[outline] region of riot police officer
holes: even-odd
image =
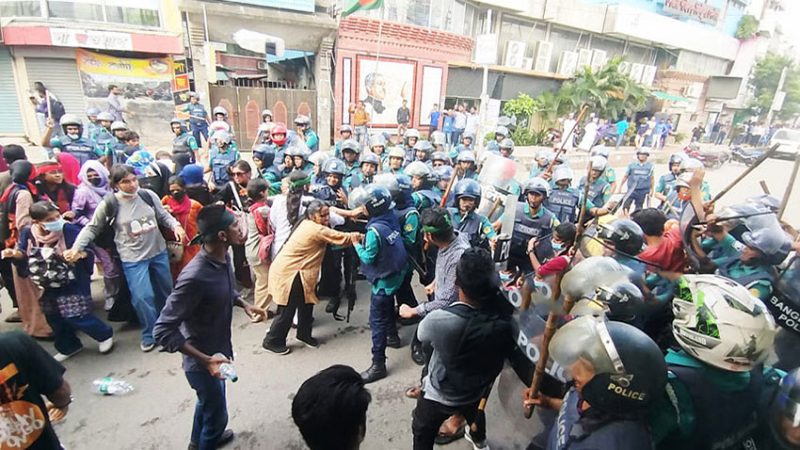
[[[602,145],[597,145],[592,148],[590,153],[590,157],[599,156],[603,157],[606,161],[606,167],[605,171],[603,175],[606,182],[608,182],[611,187],[611,191],[612,193],[616,191],[617,182],[616,181],[616,171],[608,162],[609,157],[610,153],[609,148],[601,144]]]
[[[114,164],[124,164],[128,158],[134,153],[128,149],[126,142],[127,134],[129,130],[125,122],[120,121],[116,121],[111,124],[111,131],[113,135],[113,140],[109,143],[106,155],[110,156],[107,161],[107,166],[109,167]],[[110,155],[108,152],[110,149]]]
[[[449,154],[451,160],[456,160],[461,153],[465,151],[472,151],[473,149],[474,135],[470,134],[464,134],[462,137],[461,142],[456,145],[454,144]]]
[[[683,158],[680,154],[674,154],[670,156],[668,164],[669,172],[659,177],[654,193],[654,197],[664,202],[667,202],[670,194],[677,189],[675,185],[681,172],[681,169]]]
[[[294,170],[301,170],[307,173],[311,173],[312,169],[309,159],[311,154],[310,149],[306,146],[304,142],[298,141],[294,141],[285,152],[285,156],[291,156],[293,161],[293,166]]]
[[[523,189],[524,202],[519,202],[516,209],[508,265],[509,269],[517,268],[524,273],[528,273],[533,270],[528,254],[529,242],[535,238],[537,244],[534,251],[539,261],[544,261],[554,255],[550,239],[543,239],[552,235],[553,230],[559,223],[557,217],[543,205],[551,194],[549,185],[543,178],[533,178],[527,181]]]
[[[617,219],[612,222],[598,225],[598,232],[597,237],[604,245],[604,256],[608,256],[612,257],[625,266],[632,270],[636,275],[636,280],[641,280],[644,276],[646,269],[646,264],[635,257],[643,251],[645,242],[644,233],[640,226],[632,220],[628,219]]]
[[[760,450],[797,450],[800,446],[800,369],[795,369],[782,377],[777,385],[768,390],[766,409],[761,412],[761,423],[756,448]],[[770,374],[774,380],[781,373],[776,370],[774,374]]]
[[[477,181],[470,179],[463,179],[455,184],[452,190],[452,196],[454,197],[456,207],[447,208],[451,215],[454,229],[460,233],[466,235],[472,247],[476,247],[481,246],[485,248],[489,247],[488,240],[494,239],[496,235],[495,231],[488,219],[483,215],[475,212],[481,200],[481,186]]]
[[[430,158],[433,151],[433,147],[430,141],[424,140],[420,140],[413,146],[414,152],[414,161],[419,161],[424,163],[430,167],[432,167],[432,162]]]
[[[536,152],[535,159],[536,164],[532,167],[529,176],[531,178],[538,177],[542,175],[551,164],[555,155],[553,151],[549,149],[541,149]]]
[[[275,157],[274,146],[267,144],[258,144],[253,151],[253,161],[257,169],[258,174],[269,183],[269,196],[276,195],[280,193],[281,174],[280,170],[275,164]]]
[[[385,166],[387,162],[388,155],[386,151],[386,137],[382,134],[378,134],[370,137],[370,149],[372,153],[378,157],[379,161],[378,170],[379,172],[383,171]]]
[[[571,186],[573,175],[572,171],[568,166],[561,164],[554,169],[552,178],[555,183],[555,187],[550,195],[547,199],[545,206],[557,217],[560,222],[577,222],[582,204],[582,192]],[[588,199],[586,205],[587,213],[597,216],[608,214],[608,210],[597,206]]]
[[[227,110],[221,106],[217,106],[212,109],[212,112],[214,120],[209,124],[209,137],[210,145],[214,145],[213,138],[215,133],[222,131],[229,132],[232,137],[235,133],[232,125],[227,122],[228,114]]]
[[[319,150],[319,139],[317,135],[311,127],[311,121],[309,117],[305,115],[299,115],[295,118],[294,122],[298,135],[302,136],[305,143],[312,153]]]
[[[212,135],[213,139],[209,154],[209,160],[206,172],[211,172],[214,185],[219,189],[230,180],[229,170],[240,157],[239,152],[233,144],[231,134],[225,131],[218,131]]]
[[[334,148],[334,153],[336,158],[342,159],[343,156],[341,152],[341,147],[343,142],[352,138],[353,130],[350,125],[345,124],[340,127],[340,131],[339,131],[341,139],[336,142]]]
[[[491,141],[487,145],[486,150],[493,153],[500,153],[500,142],[507,138],[510,135],[507,127],[501,125],[496,127],[495,132],[495,139]]]
[[[515,145],[512,139],[508,138],[504,138],[499,144],[499,151],[500,155],[506,158],[516,161],[517,159],[511,155],[513,154]]]
[[[343,319],[338,314],[342,293],[341,289],[344,247],[329,245],[322,262],[320,280],[318,288],[319,296],[330,297],[325,312],[333,315],[338,320]],[[325,184],[317,189],[312,195],[328,204],[338,208],[347,209],[347,195],[343,183],[345,174],[347,170],[344,162],[336,158],[331,158],[325,162],[322,169],[325,179]],[[341,231],[350,228],[345,224],[333,228]]]
[[[198,145],[202,144],[202,139],[208,140],[209,133],[208,128],[210,122],[208,113],[203,105],[199,101],[199,94],[192,92],[189,94],[190,98],[190,103],[184,108],[184,112],[189,113],[189,122],[193,136]]]
[[[421,161],[414,161],[404,169],[404,174],[410,177],[413,190],[412,197],[416,209],[420,211],[438,205],[441,201],[441,195],[434,190],[436,180],[430,166]]]
[[[365,153],[361,156],[359,165],[360,167],[360,171],[353,174],[345,181],[345,187],[349,189],[365,185],[372,183],[374,177],[377,173],[380,166],[380,161],[377,155],[370,153]]]
[[[589,195],[588,199],[595,205],[605,205],[611,194],[611,187],[604,175],[606,169],[607,163],[606,159],[598,155],[591,158],[592,167],[589,188]],[[579,186],[585,186],[585,176],[579,181]]]
[[[467,179],[477,180],[478,176],[476,166],[476,160],[474,152],[465,149],[464,151],[460,152],[456,158],[457,169],[456,173],[458,180]]]
[[[404,166],[406,154],[402,147],[397,146],[390,149],[388,153],[387,164],[386,162],[385,171],[397,175],[404,173],[403,165]]]
[[[98,148],[93,140],[82,137],[83,125],[80,119],[76,116],[72,114],[64,114],[61,118],[59,122],[63,135],[54,137],[48,140],[49,145],[56,154],[63,151],[72,155],[83,165],[87,161],[91,159],[97,159],[105,155],[98,152]],[[48,132],[44,135],[47,140],[52,133],[52,129],[48,127]]]
[[[343,160],[346,166],[347,170],[345,174],[345,180],[355,174],[359,172],[360,168],[358,163],[359,155],[362,152],[359,144],[355,139],[347,139],[342,144],[342,152]]]
[[[403,136],[404,144],[405,157],[404,166],[415,160],[415,147],[417,142],[419,141],[420,135],[419,131],[413,128],[407,130]]]
[[[259,125],[256,137],[253,142],[254,147],[260,144],[269,144],[271,141],[271,130],[274,125],[272,112],[268,109],[264,109],[261,113],[262,122]]]
[[[624,280],[598,286],[591,297],[587,297],[577,301],[569,313],[574,316],[591,315],[629,324],[643,331],[646,313],[644,307],[644,297],[640,289],[634,283]]]
[[[179,173],[184,166],[190,164],[194,164],[197,160],[197,155],[198,145],[194,137],[189,133],[181,120],[177,118],[173,118],[170,122],[171,129],[175,135],[173,142],[172,155],[172,159],[175,164],[175,172]]]
[[[87,122],[86,127],[83,131],[83,138],[89,138],[94,135],[96,130],[99,125],[97,117],[101,110],[96,107],[91,107],[86,110]]]
[[[652,196],[654,188],[654,167],[652,163],[648,161],[650,154],[650,149],[646,147],[642,147],[636,150],[637,161],[629,165],[621,183],[625,184],[627,181],[628,197],[622,206],[627,212],[632,202],[637,210],[644,207],[645,201],[648,197]]]
[[[436,151],[432,153],[430,160],[433,168],[436,168],[442,166],[451,166],[450,159],[446,153],[442,151]]]

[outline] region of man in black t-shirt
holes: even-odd
[[[66,414],[67,408],[71,400],[71,390],[69,384],[63,379],[64,367],[54,359],[30,337],[20,332],[0,333],[0,419],[5,432],[0,438],[0,448],[12,448],[48,450],[61,448],[59,441],[52,427],[42,395],[46,396],[60,412],[61,415]]]

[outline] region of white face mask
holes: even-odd
[[[76,140],[81,136],[78,134],[67,134],[67,136],[71,139]]]
[[[139,189],[139,187],[137,187],[136,190],[131,193],[126,192],[122,190],[119,190],[119,192],[123,197],[130,198],[136,197],[138,193]]]

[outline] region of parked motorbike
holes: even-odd
[[[731,161],[738,162],[744,164],[749,167],[764,153],[765,148],[745,148],[740,145],[735,145],[731,150]]]
[[[698,143],[691,143],[682,149],[689,157],[694,158],[702,162],[704,167],[710,169],[717,169],[730,159],[728,152],[723,151],[703,149]]]

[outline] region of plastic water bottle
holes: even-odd
[[[235,368],[232,363],[224,363],[220,365],[220,373],[224,379],[234,382],[238,381],[238,376],[236,372]],[[214,356],[228,359],[220,353],[216,353]]]
[[[117,379],[110,377],[106,377],[104,378],[99,378],[93,381],[93,392],[104,395],[124,395],[133,391],[135,387],[123,380]]]

